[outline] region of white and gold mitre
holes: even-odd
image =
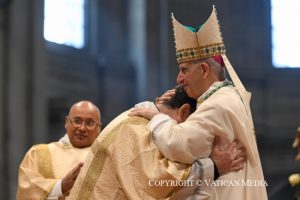
[[[173,14],[172,15],[173,26],[176,48],[176,54],[177,60],[179,64],[183,62],[205,58],[214,56],[219,55],[225,54],[225,48],[222,37],[215,7],[213,5],[213,9],[211,14],[207,21],[203,24],[199,30],[192,30],[185,26],[179,23],[175,18]]]

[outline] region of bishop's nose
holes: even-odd
[[[182,84],[183,82],[183,77],[180,72],[177,77],[176,82],[178,84]]]

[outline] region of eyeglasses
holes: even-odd
[[[85,126],[88,130],[92,130],[96,128],[98,125],[102,125],[100,124],[102,123],[96,122],[92,120],[83,121],[82,119],[78,118],[76,118],[72,119],[68,117],[68,119],[71,123],[73,127],[78,128],[82,126],[84,123],[85,125]]]

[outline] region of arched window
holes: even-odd
[[[85,0],[44,0],[44,38],[48,41],[59,44],[64,45],[78,49],[81,49],[85,47],[85,4],[86,4]]]
[[[271,0],[271,9],[272,31],[272,62],[274,67],[279,68],[284,68],[289,67],[291,68],[300,67],[300,55],[299,57],[300,49],[299,51],[300,43],[300,29],[299,22],[300,0]]]

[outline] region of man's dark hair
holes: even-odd
[[[196,106],[197,102],[196,100],[189,97],[182,86],[179,85],[175,87],[175,95],[169,100],[164,102],[163,104],[173,109],[180,108],[183,104],[188,103],[190,106],[190,111],[191,113],[195,111],[196,110]]]

